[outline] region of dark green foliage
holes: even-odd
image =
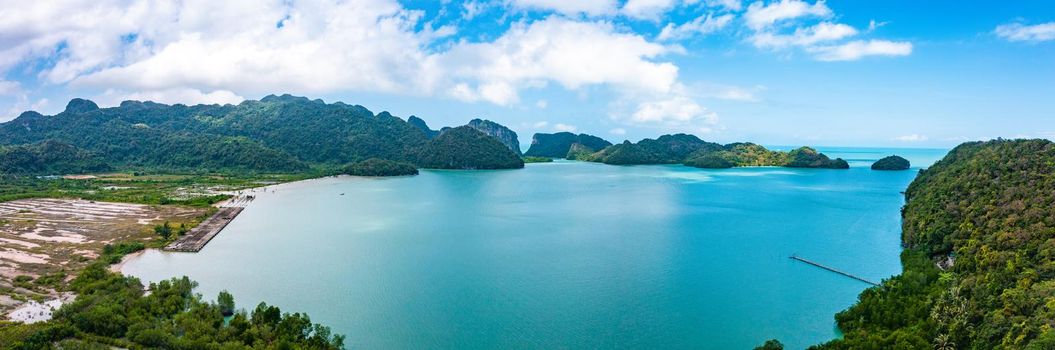
[[[496,139],[506,146],[518,156],[522,155],[518,139],[517,134],[503,125],[493,122],[489,120],[473,119],[466,125]]]
[[[865,290],[857,304],[835,316],[844,337],[818,347],[825,349],[908,349],[931,348],[958,349],[1050,349],[1055,343],[1055,191],[1055,144],[1046,140],[996,140],[961,144],[943,159],[919,174],[906,191],[906,205],[903,211],[903,273],[884,282],[882,286]]]
[[[732,158],[713,153],[691,159],[685,162],[685,165],[701,168],[707,168],[718,169],[731,168],[737,166],[737,163]]]
[[[645,151],[639,145],[624,141],[623,143],[610,146],[590,156],[590,160],[615,165],[653,164],[656,164],[658,157]]]
[[[225,316],[230,316],[234,314],[235,308],[235,304],[234,297],[230,293],[223,289],[218,295],[217,300],[217,304],[220,308],[221,313]]]
[[[156,225],[154,228],[155,233],[159,235],[164,239],[167,240],[171,237],[173,232],[172,228],[169,223],[169,222],[165,221],[162,225]]]
[[[891,155],[880,159],[871,165],[871,170],[906,170],[910,168],[910,164],[908,160],[899,156],[895,155]]]
[[[775,339],[768,340],[762,345],[754,348],[754,350],[783,350],[784,348],[782,343]]]
[[[527,156],[532,156],[556,158],[566,157],[571,150],[573,144],[579,144],[591,150],[600,150],[612,145],[611,143],[598,137],[586,134],[575,134],[568,132],[559,132],[554,134],[541,133],[537,133],[533,136],[531,146],[525,154]]]
[[[504,169],[523,168],[524,164],[520,157],[496,139],[468,126],[463,126],[446,130],[428,142],[421,153],[418,163],[421,167],[440,169]]]
[[[420,130],[425,134],[426,138],[431,139],[438,135],[440,131],[430,129],[426,122],[420,118],[412,115],[406,120],[409,124]]]
[[[67,143],[51,140],[46,140],[39,143],[9,146],[0,146],[0,173],[13,174],[54,174],[99,172],[111,170],[102,158],[91,152],[85,151]]]
[[[397,176],[416,175],[419,173],[417,169],[414,165],[402,162],[373,158],[350,164],[343,169],[342,174],[358,176]]]
[[[548,157],[541,157],[527,156],[522,158],[525,163],[540,163],[553,162],[553,159]]]
[[[106,263],[101,261],[88,266],[71,284],[71,289],[78,295],[75,300],[56,311],[52,320],[31,325],[0,324],[0,337],[5,349],[52,349],[56,343],[62,348],[78,349],[115,348],[141,349],[146,348],[177,349],[344,349],[344,337],[332,334],[329,328],[312,322],[308,316],[300,313],[282,313],[279,308],[262,303],[251,312],[234,309],[233,296],[225,292],[220,293],[217,304],[205,302],[193,291],[197,284],[184,277],[152,283],[147,294],[138,279],[109,272]],[[229,322],[224,322],[224,311],[232,311]]]

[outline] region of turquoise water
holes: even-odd
[[[232,292],[243,309],[265,300],[289,311],[303,311],[347,337],[350,347],[371,349],[482,348],[679,348],[745,349],[777,337],[793,350],[837,337],[832,315],[850,305],[866,284],[787,258],[794,253],[877,281],[899,272],[899,210],[903,191],[917,171],[881,172],[866,169],[870,161],[892,153],[905,154],[917,166],[934,162],[944,150],[820,149],[851,160],[851,170],[760,168],[706,170],[677,166],[614,166],[576,162],[530,164],[520,171],[425,171],[414,177],[384,179],[337,177],[274,186],[264,193],[201,252],[196,254],[150,252],[126,265],[123,272],[151,281],[185,274],[201,283],[199,291],[211,299],[223,288]]]

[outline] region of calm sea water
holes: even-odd
[[[425,171],[414,177],[384,179],[339,177],[272,186],[198,254],[149,252],[126,266],[123,272],[150,281],[185,275],[200,282],[199,291],[211,300],[221,288],[233,292],[240,307],[251,308],[264,299],[289,311],[302,311],[346,336],[351,347],[368,349],[485,348],[687,348],[746,349],[777,337],[793,350],[837,337],[832,315],[855,302],[857,294],[869,285],[787,258],[794,253],[877,281],[899,272],[899,210],[903,191],[917,171],[881,172],[866,168],[874,159],[897,152],[918,165],[929,165],[945,154],[944,150],[821,148],[825,153],[848,159],[853,167],[849,171],[770,168],[706,170],[677,166],[614,166],[576,162],[529,164],[525,169],[506,171]]]

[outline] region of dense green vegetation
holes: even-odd
[[[231,197],[215,191],[222,190],[227,191],[259,186],[263,184],[292,181],[328,175],[329,173],[309,172],[298,174],[250,174],[240,175],[218,174],[182,174],[108,173],[85,179],[4,175],[0,175],[0,201],[6,201],[27,198],[77,198],[98,201],[137,203],[154,205],[174,204],[204,207]]]
[[[871,165],[871,170],[906,170],[910,168],[910,162],[906,159],[896,155],[892,155],[880,159]]]
[[[350,164],[342,170],[343,174],[358,176],[397,176],[416,175],[420,172],[411,164],[400,162],[375,158],[371,158],[366,160]]]
[[[836,315],[836,320],[845,337],[816,347],[822,349],[1055,349],[1055,182],[1055,144],[1046,140],[995,140],[962,144],[954,149],[943,159],[919,174],[906,191],[906,204],[903,210],[903,273],[863,292],[857,304]]]
[[[560,132],[552,134],[542,133],[537,133],[533,136],[531,146],[525,154],[527,156],[533,156],[555,158],[559,158],[566,157],[571,150],[573,145],[577,144],[590,150],[589,154],[612,145],[611,143],[598,137],[586,134],[575,134],[568,132]]]
[[[762,345],[754,348],[754,350],[783,350],[784,348],[782,343],[775,339],[768,340]]]
[[[462,126],[446,130],[427,143],[419,157],[419,165],[426,168],[445,169],[504,169],[523,168],[524,163],[518,155],[496,139],[481,132],[469,126]]]
[[[548,157],[542,157],[526,156],[522,158],[525,164],[526,163],[540,163],[553,162],[553,159]]]
[[[312,323],[308,316],[300,313],[282,313],[279,308],[261,303],[251,311],[234,310],[234,297],[223,291],[215,303],[203,300],[194,291],[196,284],[185,277],[154,283],[145,288],[138,279],[110,272],[107,267],[126,254],[143,249],[143,244],[110,245],[97,262],[90,265],[70,283],[70,289],[77,294],[76,299],[55,312],[52,321],[32,324],[6,322],[0,323],[0,343],[7,349],[104,349],[115,348],[138,349],[154,348],[161,349],[344,349],[344,336],[333,335],[328,327]],[[225,312],[233,316],[225,320]]]
[[[100,172],[110,170],[110,166],[103,161],[102,157],[76,147],[67,143],[51,140],[47,140],[39,143],[9,146],[0,146],[0,173],[15,174],[64,173],[68,172],[77,173]]]

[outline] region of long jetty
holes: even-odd
[[[164,248],[164,250],[170,251],[187,252],[198,252],[239,214],[245,208],[239,207],[221,207],[215,214],[191,230],[186,234]]]
[[[840,270],[830,267],[824,265],[795,255],[791,255],[790,258],[799,261],[833,272],[856,280],[876,286],[879,286],[879,284],[863,278]]]

